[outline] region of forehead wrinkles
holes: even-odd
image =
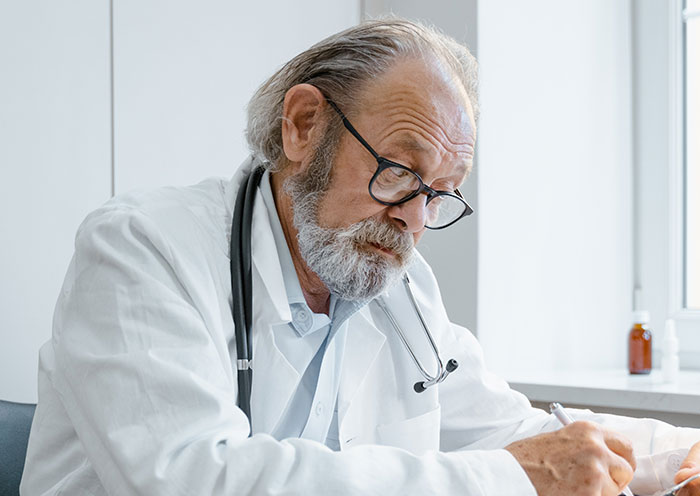
[[[373,114],[384,118],[374,122],[380,122],[384,121],[378,137],[385,138],[399,131],[411,131],[415,132],[439,149],[451,154],[466,154],[470,159],[473,155],[474,141],[471,122],[466,112],[454,104],[450,105],[446,102],[441,105],[430,98],[426,101],[419,101],[413,92],[397,91],[385,100],[369,106]],[[444,111],[441,106],[452,107]]]

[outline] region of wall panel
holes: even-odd
[[[449,316],[452,321],[470,328],[474,333],[478,332],[477,325],[477,233],[480,216],[477,183],[480,165],[478,153],[475,157],[472,173],[460,189],[469,203],[475,210],[474,214],[445,230],[426,233],[417,247],[431,266],[439,283],[444,303]],[[372,18],[391,14],[432,24],[447,34],[466,44],[478,59],[477,34],[477,0],[465,0],[458,2],[447,0],[434,0],[430,2],[419,0],[365,0],[365,17]]]
[[[626,335],[630,322],[632,288],[631,39],[629,2],[536,0],[526,3],[512,0],[495,3],[479,2],[479,49],[481,68],[482,116],[477,154],[480,160],[479,183],[480,216],[479,229],[479,335],[490,363],[498,370],[622,367],[626,364]]]
[[[108,199],[110,193],[109,23],[109,4],[108,0],[94,1],[55,2],[48,0],[0,2],[0,398],[18,401],[35,401],[38,347],[50,337],[53,308],[73,250],[73,238],[78,225],[87,213]]]
[[[239,2],[230,2],[221,0],[140,2],[135,0],[116,0],[114,15],[115,49],[115,108],[116,192],[161,185],[194,183],[210,175],[230,176],[248,154],[243,134],[245,126],[245,105],[255,89],[285,61],[324,37],[358,22],[360,9],[358,1],[324,0]]]

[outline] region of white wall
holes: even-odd
[[[211,175],[230,176],[248,154],[243,132],[245,125],[245,105],[256,88],[284,62],[323,38],[360,21],[359,1],[319,0],[230,2],[225,0],[189,0],[144,2],[136,0],[117,0],[114,5],[115,69],[115,91],[116,193],[136,188],[193,183]]]
[[[670,52],[668,6],[665,2],[657,2],[653,0],[636,0],[633,4],[633,15],[635,111],[634,128],[635,186],[634,207],[636,213],[634,245],[635,261],[635,283],[640,289],[637,305],[640,309],[650,310],[652,322],[654,348],[658,349],[661,342],[664,322],[669,313],[669,242],[668,235],[669,203],[668,199],[669,183],[668,165],[670,154],[669,129],[669,56]]]
[[[477,307],[476,226],[479,230],[478,331],[491,364],[497,367],[614,366],[624,362],[624,340],[631,310],[630,13],[628,2],[519,1],[479,2],[478,54],[482,69],[481,110],[476,173],[467,183],[467,196],[476,198],[475,178],[480,188],[475,217],[452,229],[426,239],[422,248],[440,278],[451,318],[474,328]],[[49,337],[52,309],[72,251],[72,239],[80,219],[110,195],[109,4],[107,0],[66,4],[35,0],[0,5],[0,217],[2,229],[0,236],[0,398],[34,402],[37,347]],[[115,150],[116,192],[159,184],[185,184],[211,174],[230,175],[246,153],[242,136],[245,102],[254,88],[284,60],[326,35],[359,20],[360,2],[304,0],[305,8],[282,1],[238,4],[235,10],[225,1],[150,3],[114,0]],[[474,48],[476,0],[453,5],[444,0],[426,5],[415,0],[365,0],[366,13],[387,12],[427,19]]]
[[[480,209],[477,186],[480,167],[479,158],[477,153],[472,173],[461,190],[468,202],[474,208],[475,213],[446,230],[426,233],[418,247],[420,252],[430,264],[439,282],[444,302],[450,319],[469,328],[477,333],[477,231],[480,220]],[[477,33],[477,0],[433,0],[429,2],[421,0],[365,0],[365,16],[371,18],[391,13],[411,19],[429,22],[456,39],[466,44],[478,58]]]
[[[89,211],[108,199],[110,191],[109,52],[109,2],[90,0],[63,2],[34,0],[0,3],[0,398],[18,401],[35,401],[38,348],[50,335],[53,308],[72,252],[73,237],[78,224]]]
[[[244,105],[255,87],[285,60],[329,34],[358,22],[360,14],[359,0],[325,2],[320,0],[228,2],[222,0],[161,2],[113,1],[114,57],[115,185],[111,181],[110,48],[110,4],[109,0],[68,2],[32,0],[0,3],[0,311],[0,398],[17,401],[36,401],[37,351],[50,336],[53,308],[72,253],[72,239],[83,216],[107,200],[114,185],[117,193],[134,188],[195,182],[209,175],[231,176],[246,154],[243,137]]]
[[[583,2],[552,0],[506,0],[499,2],[480,2],[478,14],[482,113],[477,152],[480,161],[479,182],[479,265],[478,308],[479,334],[490,367],[502,371],[557,368],[625,367],[626,361],[626,334],[630,323],[632,275],[631,79],[630,2],[602,0]]]

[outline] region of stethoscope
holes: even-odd
[[[230,263],[232,298],[232,309],[237,356],[238,404],[247,417],[251,418],[250,402],[252,385],[252,341],[251,337],[252,315],[251,229],[255,196],[264,172],[263,167],[255,167],[244,180],[237,196],[232,219],[230,253]],[[441,359],[439,351],[411,289],[408,275],[403,275],[404,286],[436,359],[437,367],[436,373],[432,375],[425,369],[412,349],[405,335],[393,314],[381,297],[375,300],[386,315],[424,380],[415,383],[413,389],[419,394],[429,387],[440,383],[459,366],[455,359],[451,359],[444,365]]]

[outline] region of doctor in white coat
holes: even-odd
[[[57,304],[52,338],[40,351],[39,403],[32,428],[21,491],[22,495],[177,495],[288,494],[411,495],[446,494],[489,495],[617,495],[628,482],[638,494],[648,494],[700,470],[700,432],[654,421],[572,412],[579,421],[565,428],[485,370],[479,345],[470,332],[449,322],[432,271],[413,248],[440,208],[454,200],[471,167],[475,139],[476,63],[464,47],[424,26],[398,20],[366,23],[331,37],[295,58],[263,85],[250,103],[248,134],[253,153],[230,183],[214,178],[188,188],[168,188],[118,197],[87,217],[76,236],[76,249]],[[253,342],[251,420],[237,406],[236,359],[229,270],[232,213],[241,180],[259,164],[267,168],[256,197],[252,222]],[[418,394],[412,387],[422,376],[379,302],[389,307],[420,362],[431,371],[437,363],[401,279],[407,272],[419,307],[444,359],[455,358],[460,365],[445,381]],[[401,202],[382,201],[382,191],[407,179],[418,194]]]

